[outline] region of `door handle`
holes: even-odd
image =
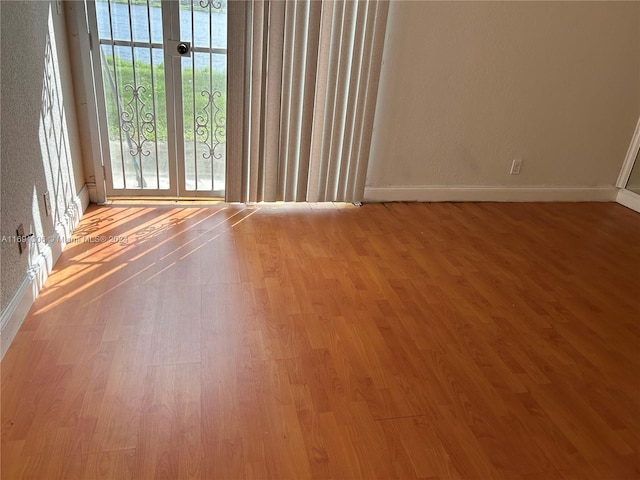
[[[181,55],[186,55],[188,52],[189,54],[189,44],[185,42],[180,42],[177,46],[176,51]]]
[[[169,54],[173,56],[190,57],[191,55],[191,46],[190,42],[186,42],[173,40],[167,40],[165,48]]]

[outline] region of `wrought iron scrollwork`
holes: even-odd
[[[142,85],[137,87],[127,84],[124,88],[125,91],[131,91],[131,99],[121,113],[121,130],[126,133],[129,140],[130,154],[135,157],[139,155],[145,156],[149,156],[150,152],[145,145],[148,142],[152,142],[151,135],[155,136],[156,128],[154,115],[150,112],[144,112],[146,105],[142,100],[141,96],[147,89]]]
[[[199,5],[203,8],[211,7],[215,9],[221,9],[222,7],[222,1],[220,0],[200,0]]]
[[[208,148],[208,152],[203,153],[203,158],[208,159],[213,158],[218,159],[222,158],[223,150],[220,146],[224,144],[226,140],[226,118],[221,108],[216,104],[216,100],[221,98],[222,94],[218,90],[211,93],[204,89],[201,93],[207,100],[202,110],[202,114],[197,116],[195,120],[195,132],[199,139]]]

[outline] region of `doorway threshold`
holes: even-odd
[[[119,197],[112,197],[107,199],[104,205],[144,205],[148,206],[155,205],[182,205],[186,206],[205,205],[219,205],[225,203],[224,198],[220,197],[209,197],[205,198],[201,197],[162,197],[140,196]]]

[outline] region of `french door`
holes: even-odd
[[[107,196],[225,197],[227,91],[227,0],[95,0],[87,3],[94,78],[97,85],[98,107],[106,190]]]

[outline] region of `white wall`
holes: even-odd
[[[16,243],[9,241],[0,242],[0,322],[3,354],[30,304],[64,245],[63,241],[75,225],[88,201],[88,196],[82,196],[84,179],[66,37],[64,16],[58,12],[55,2],[29,1],[0,1],[1,59],[0,96],[2,117],[0,149],[1,159],[0,227],[2,237],[6,239],[16,235],[16,226],[22,223],[26,234],[32,233],[37,241],[30,244],[27,252],[20,255]],[[48,217],[45,212],[43,193],[50,192],[52,210]],[[10,324],[11,332],[7,335],[5,327]]]
[[[600,191],[612,191],[640,112],[640,2],[457,2],[391,1],[365,197],[372,199],[418,200],[475,199],[458,197],[454,187],[486,188],[503,191],[496,199],[529,199],[518,195],[518,189],[541,186],[540,196],[549,200],[563,187],[597,197]],[[521,175],[508,175],[513,158],[524,159]]]

